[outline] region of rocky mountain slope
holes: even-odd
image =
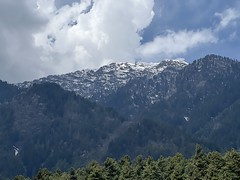
[[[155,64],[145,64],[115,63],[102,67],[97,70],[84,70],[58,76],[51,76],[30,82],[18,84],[19,89],[15,86],[0,81],[0,97],[2,98],[0,106],[0,141],[4,143],[0,148],[0,159],[6,159],[0,162],[0,171],[5,173],[20,172],[35,173],[38,167],[45,166],[51,168],[59,167],[65,169],[71,166],[78,166],[95,159],[100,160],[106,156],[119,157],[127,153],[132,157],[139,154],[157,156],[163,155],[167,156],[179,152],[189,156],[193,151],[195,142],[201,144],[206,148],[223,152],[232,148],[240,150],[240,135],[239,131],[240,125],[240,62],[232,59],[215,55],[208,55],[203,58],[196,60],[189,64],[181,60],[170,60]],[[17,147],[19,151],[17,156],[14,155],[13,145]],[[53,82],[60,85],[48,83]],[[82,96],[77,96],[75,92]],[[14,169],[11,164],[15,164]]]
[[[115,92],[120,88],[124,86],[131,80],[139,78],[144,77],[148,79],[162,72],[167,68],[171,68],[179,70],[189,64],[182,59],[176,59],[174,60],[166,60],[159,63],[134,63],[136,64],[128,63],[114,63],[101,67],[96,70],[89,70],[89,69],[78,71],[71,73],[60,75],[53,75],[30,82],[25,82],[17,84],[20,88],[28,87],[35,83],[50,82],[57,83],[66,90],[73,91],[77,94],[81,96],[92,100],[97,102],[100,101],[100,102],[104,101],[106,97]]]
[[[205,139],[201,129],[207,127],[211,127],[208,124],[218,117],[224,112],[230,112],[228,110],[240,97],[240,62],[229,58],[215,55],[208,55],[203,58],[196,60],[189,64],[182,60],[169,60],[163,61],[157,64],[145,64],[115,63],[102,67],[97,70],[85,70],[59,76],[51,76],[31,82],[26,82],[18,86],[25,87],[35,82],[39,83],[47,81],[58,83],[64,88],[70,91],[74,91],[82,96],[107,107],[113,108],[124,117],[137,120],[143,118],[154,119],[181,128],[187,128],[188,132],[196,134],[198,137],[200,135]]]
[[[139,132],[141,132],[141,136],[145,137],[144,144],[138,139],[130,156],[134,157],[141,153],[145,156],[152,154],[153,149],[159,146],[163,146],[162,148],[154,151],[155,156],[165,153],[165,155],[171,155],[177,152],[190,153],[194,147],[195,141],[183,134],[179,137],[180,131],[169,127],[163,127],[151,121],[136,122],[132,122],[119,116],[116,112],[108,108],[104,108],[77,95],[73,92],[63,90],[59,85],[51,83],[44,83],[40,84],[35,84],[29,88],[21,91],[8,102],[0,104],[0,140],[1,144],[0,149],[0,175],[1,179],[6,179],[3,177],[11,177],[18,174],[22,174],[30,176],[36,173],[40,167],[45,167],[52,169],[58,169],[66,170],[72,167],[78,167],[86,164],[93,160],[97,160],[102,161],[106,156],[118,157],[128,151],[122,147],[118,146],[129,143],[124,141],[126,137],[125,131],[131,134],[136,132],[131,130],[132,128],[139,127]],[[179,140],[185,142],[180,146],[176,146],[175,142]],[[123,135],[121,142],[117,139]],[[166,141],[159,141],[164,138]],[[133,140],[134,136],[130,139]]]
[[[46,83],[46,84],[33,85],[30,89],[22,92],[13,98],[10,102],[0,105],[0,124],[1,122],[0,132],[1,148],[0,146],[1,159],[6,159],[5,161],[1,160],[0,165],[0,172],[11,173],[9,167],[15,167],[14,173],[19,171],[30,175],[35,172],[41,167],[47,167],[51,168],[56,167],[63,169],[69,168],[75,164],[87,162],[91,159],[96,159],[102,156],[99,150],[102,145],[110,136],[125,120],[119,116],[112,110],[103,108],[71,92],[65,91],[55,84]]]
[[[195,61],[178,73],[176,80],[176,87],[177,91],[171,97],[166,100],[162,100],[150,107],[143,115],[143,116],[170,124],[183,129],[194,136],[208,141],[213,143],[218,144],[219,149],[240,148],[239,143],[240,135],[235,127],[239,127],[240,120],[237,115],[238,113],[237,109],[240,109],[239,103],[240,97],[240,62],[219,56],[212,55]],[[220,132],[226,132],[222,134],[225,138],[221,137]],[[230,126],[225,126],[225,124],[233,124]]]

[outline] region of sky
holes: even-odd
[[[138,61],[149,62],[159,62],[164,59],[179,58],[184,58],[189,62],[203,57],[208,54],[216,54],[240,60],[240,0],[234,0],[133,0],[16,0],[0,0],[0,79],[12,83],[27,81],[54,74],[61,74],[83,69],[99,68],[101,66],[113,62],[134,62]]]

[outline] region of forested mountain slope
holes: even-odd
[[[12,175],[17,172],[30,175],[35,172],[41,167],[45,167],[52,168],[57,167],[63,169],[76,165],[82,165],[89,161],[89,159],[99,159],[102,155],[98,150],[104,142],[108,139],[110,135],[124,120],[110,109],[103,108],[81,97],[77,96],[72,92],[68,92],[60,88],[60,86],[55,84],[45,83],[47,84],[34,85],[29,89],[21,93],[10,102],[0,105],[0,120],[1,126],[0,137],[1,143],[0,152],[1,150],[0,172],[6,175]],[[14,146],[18,149],[14,156]]]
[[[101,67],[97,70],[84,70],[59,76],[52,76],[14,86],[0,81],[0,140],[2,144],[0,148],[0,173],[2,177],[12,177],[17,174],[32,175],[36,173],[39,167],[46,167],[52,170],[56,168],[64,169],[85,165],[94,159],[103,162],[106,157],[119,158],[127,153],[132,159],[140,154],[145,157],[149,155],[154,157],[174,155],[177,151],[188,157],[193,154],[195,143],[201,144],[206,150],[216,150],[224,152],[232,148],[240,150],[240,135],[239,131],[240,125],[240,65],[239,61],[215,55],[208,55],[203,58],[196,60],[189,64],[181,60],[169,60],[153,64],[145,64],[115,63]],[[84,97],[74,94],[76,93],[83,95]]]

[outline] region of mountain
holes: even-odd
[[[75,93],[63,90],[59,85],[48,83],[34,85],[30,88],[22,92],[7,103],[0,104],[0,139],[1,143],[0,152],[0,174],[13,175],[13,173],[19,173],[31,175],[37,171],[41,167],[47,167],[53,169],[54,167],[64,169],[83,164],[90,161],[88,159],[99,159],[104,153],[103,144],[109,139],[111,134],[125,121],[112,110],[103,108],[79,96],[76,96]]]
[[[131,80],[141,77],[151,78],[155,75],[160,73],[170,66],[176,69],[181,69],[189,64],[182,59],[176,59],[174,60],[166,60],[159,63],[134,63],[136,64],[128,63],[112,63],[108,65],[101,67],[96,70],[83,70],[61,75],[53,75],[30,82],[25,82],[17,84],[20,88],[28,87],[35,83],[52,82],[58,84],[66,90],[70,91],[74,91],[76,94],[94,101],[95,102],[104,102],[106,97],[118,90],[119,88],[124,86]]]
[[[52,82],[58,84],[66,90],[71,91],[94,102],[97,102],[107,107],[111,107],[118,111],[122,115],[128,118],[137,115],[139,110],[143,107],[148,106],[158,101],[162,97],[168,97],[175,91],[174,84],[176,73],[189,64],[182,59],[174,59],[170,60],[165,60],[159,63],[114,63],[101,67],[96,70],[84,70],[66,74],[50,76],[29,82],[25,82],[17,84],[20,88],[26,88],[35,83]],[[127,102],[131,100],[131,103]],[[128,108],[123,108],[127,106]]]
[[[227,124],[226,119],[230,122],[235,123],[237,128],[238,120],[230,114],[238,114],[234,111],[238,108],[238,101],[240,98],[240,65],[239,61],[216,55],[208,55],[189,64],[180,59],[174,60],[166,60],[159,63],[151,64],[146,64],[138,63],[134,64],[126,63],[114,63],[102,67],[97,70],[84,70],[59,76],[51,76],[33,81],[39,83],[47,81],[56,82],[69,91],[74,91],[93,102],[97,102],[106,107],[111,107],[124,117],[137,123],[141,119],[149,119],[176,128],[180,129],[197,139],[206,141],[213,144],[214,148],[225,149],[233,147],[239,149],[239,135],[237,133],[228,137],[221,143],[215,141],[219,135],[219,132],[227,132],[228,128],[222,124]],[[27,82],[18,85],[22,87],[28,86],[34,82]],[[227,113],[230,118],[226,118]]]
[[[9,84],[6,82],[4,82],[0,80],[0,103],[6,102],[9,101],[16,95],[20,92],[19,88],[17,86],[10,84]]]
[[[237,109],[239,108],[240,92],[240,64],[238,61],[223,57],[214,55],[210,55],[195,61],[187,66],[179,72],[176,78],[176,93],[166,100],[161,101],[148,108],[143,115],[149,118],[169,124],[173,125],[200,139],[213,143],[221,150],[232,148],[240,149],[239,145],[240,135],[236,129],[240,121],[238,117],[232,116],[238,114]],[[224,137],[220,132],[224,132]]]
[[[222,119],[227,112],[230,117],[229,121],[233,122],[233,117],[228,113],[237,114],[231,109],[237,109],[240,96],[240,65],[239,61],[216,55],[208,55],[189,64],[180,59],[172,60],[167,60],[154,64],[144,64],[138,63],[134,64],[126,63],[114,63],[104,66],[97,70],[84,70],[60,76],[50,76],[33,82],[51,81],[58,83],[64,88],[70,91],[74,91],[89,99],[94,102],[97,102],[104,106],[113,108],[119,113],[126,118],[138,121],[140,119],[149,119],[181,129],[194,137],[214,144],[215,148],[226,149],[231,147],[240,148],[238,141],[239,136],[231,136],[231,141],[224,140],[224,143],[218,144],[215,140],[218,135],[216,127],[221,127],[223,133],[227,127],[221,125],[226,121]],[[28,86],[32,83],[26,82],[18,86]],[[234,118],[234,122],[238,125],[238,119]],[[207,136],[209,133],[212,127],[211,136]]]
[[[156,158],[163,156],[167,157],[176,153],[180,152],[184,154],[184,156],[190,157],[193,154],[195,145],[196,143],[203,144],[204,148],[208,148],[208,144],[202,141],[200,141],[196,138],[193,138],[183,131],[173,126],[170,126],[164,123],[160,123],[150,119],[142,119],[133,124],[123,132],[122,132],[115,138],[109,143],[108,151],[107,155],[115,158],[119,158],[127,154],[129,156],[134,159],[138,155],[142,155],[146,157],[150,155]]]
[[[105,101],[101,101],[103,105],[111,107],[117,110],[120,114],[124,115],[133,119],[138,118],[141,113],[145,109],[160,101],[163,99],[167,99],[173,95],[176,91],[176,78],[179,72],[187,65],[185,62],[179,61],[169,60],[171,61],[164,61],[159,64],[165,68],[151,77],[146,76],[138,77],[129,81],[126,85],[121,87],[116,91],[111,94],[105,98]]]
[[[215,55],[208,55],[203,58],[199,59],[179,70],[169,67],[157,75],[149,79],[142,77],[128,82],[126,86],[122,87],[112,95],[113,99],[109,98],[114,108],[119,110],[123,114],[128,114],[136,116],[133,112],[137,112],[138,119],[145,119],[129,129],[111,143],[109,149],[111,153],[119,153],[119,156],[123,155],[117,149],[124,149],[126,153],[130,155],[143,147],[147,147],[148,151],[154,156],[155,152],[163,147],[168,152],[173,151],[178,143],[178,148],[188,145],[183,145],[187,138],[182,139],[181,136],[193,138],[195,143],[201,143],[211,149],[223,152],[232,148],[240,149],[240,134],[238,130],[240,126],[239,112],[240,104],[240,62],[228,58]],[[157,132],[155,138],[153,145],[151,141],[153,138],[147,138],[149,134],[153,134]],[[152,102],[148,101],[148,97],[154,97],[153,94],[158,99]],[[146,129],[141,127],[142,124],[148,124]],[[170,129],[175,130],[170,130],[163,134],[164,129]],[[164,144],[166,137],[168,137],[168,143]],[[165,151],[160,151],[163,156]],[[146,130],[151,128],[151,132]],[[191,141],[187,141],[190,146]],[[180,151],[185,152],[182,148]],[[137,104],[142,106],[134,106]]]
[[[0,140],[3,144],[0,149],[0,173],[8,175],[12,172],[31,175],[35,173],[39,167],[46,167],[50,169],[58,168],[65,169],[83,165],[94,159],[101,161],[108,156],[118,158],[125,154],[134,157],[140,154],[146,156],[151,155],[157,158],[161,155],[168,156],[180,152],[187,156],[192,154],[196,143],[202,144],[205,149],[217,150],[223,152],[232,148],[240,150],[240,136],[239,132],[240,124],[239,114],[240,104],[240,62],[229,58],[215,55],[208,55],[189,64],[182,60],[166,60],[156,64],[130,63],[114,63],[102,67],[97,70],[83,70],[68,74],[51,76],[30,82],[21,83],[16,86],[5,83],[2,92],[12,92],[7,89],[11,87],[16,90],[0,103]],[[14,150],[18,152],[17,156],[14,155]],[[3,93],[0,97],[7,97]]]
[[[79,167],[85,165],[93,160],[97,160],[102,161],[106,157],[111,156],[116,158],[130,150],[130,144],[136,139],[135,144],[131,144],[133,150],[130,155],[134,157],[141,153],[145,156],[150,155],[154,152],[156,157],[162,154],[171,155],[176,152],[189,153],[194,150],[194,145],[196,141],[178,130],[166,126],[162,126],[157,123],[150,120],[132,121],[125,119],[120,116],[112,109],[103,107],[71,92],[62,89],[59,85],[52,83],[42,83],[40,84],[34,84],[29,88],[23,90],[9,101],[0,105],[0,140],[2,144],[0,148],[0,177],[3,179],[19,174],[31,176],[37,172],[39,168],[46,167],[53,170],[58,168],[63,170],[67,170],[71,167]],[[176,145],[177,140],[181,140],[180,145]],[[135,133],[138,128],[139,136]],[[145,136],[145,140],[140,138]],[[161,149],[156,150],[159,146]],[[174,146],[173,150],[169,149]],[[161,141],[164,137],[165,141]]]

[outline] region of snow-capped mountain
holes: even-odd
[[[75,158],[82,163],[88,162],[96,157],[100,159],[107,156],[117,158],[125,154],[136,155],[145,153],[159,156],[163,154],[167,156],[171,153],[182,152],[189,155],[191,147],[200,142],[210,149],[217,149],[223,152],[230,148],[240,149],[240,135],[239,131],[240,123],[240,62],[229,58],[215,55],[208,55],[189,64],[182,60],[166,60],[159,63],[148,64],[144,63],[114,63],[102,67],[96,70],[83,70],[58,76],[51,76],[30,82],[17,84],[24,89],[0,81],[0,110],[1,136],[6,146],[0,147],[3,157],[11,157],[7,160],[14,163],[18,167],[32,171],[32,161],[36,167],[59,165],[69,159],[63,167],[73,166],[67,162],[75,162]],[[72,92],[65,91],[58,85],[51,83],[41,83],[43,82],[52,82],[60,84],[63,88],[78,93],[86,98],[81,97]],[[16,157],[12,149],[13,145],[20,149]],[[8,172],[13,172],[11,167]],[[90,101],[98,101],[96,104]]]
[[[191,114],[193,107],[199,99],[203,100],[211,94],[213,95],[220,94],[223,89],[230,87],[227,83],[236,79],[238,83],[239,75],[239,62],[231,59],[215,55],[208,55],[205,57],[197,60],[189,64],[182,59],[165,60],[158,63],[114,63],[100,67],[99,69],[93,70],[83,70],[61,75],[54,75],[29,82],[18,84],[19,87],[28,87],[35,83],[52,82],[58,84],[66,90],[73,91],[77,94],[107,107],[111,107],[125,117],[136,119],[144,113],[144,109],[147,111],[153,107],[151,106],[158,103],[174,101],[173,105],[181,104],[181,101],[190,100],[178,108],[189,106],[183,112],[182,117],[189,117],[188,114]]]
[[[108,65],[103,66],[98,69],[94,70],[86,69],[66,74],[60,75],[52,75],[36,80],[29,82],[19,83],[18,86],[22,88],[30,86],[35,83],[52,82],[56,83],[63,87],[66,90],[75,92],[79,95],[94,101],[101,101],[105,97],[117,91],[119,88],[124,86],[131,80],[142,77],[149,79],[163,72],[167,68],[173,68],[179,70],[185,67],[188,63],[182,59],[173,59],[171,60],[165,60],[158,63],[112,63]]]

